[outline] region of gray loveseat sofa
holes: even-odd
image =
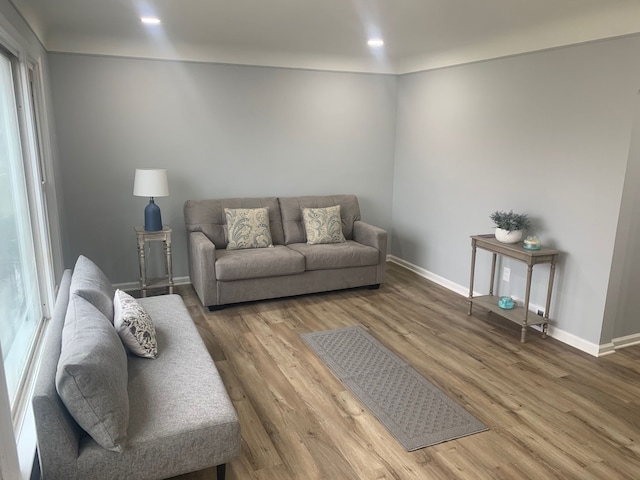
[[[104,345],[114,345],[117,352],[119,338],[112,335],[109,315],[113,310],[112,298],[114,291],[104,274],[88,259],[80,257],[72,274],[70,270],[65,271],[50,324],[32,401],[35,419],[41,472],[43,480],[160,479],[216,466],[218,479],[224,478],[226,463],[239,455],[241,441],[238,417],[219,374],[180,296],[171,295],[139,299],[140,303],[151,317],[156,333],[158,355],[156,359],[137,357],[122,350],[119,358],[106,357]],[[123,382],[109,383],[113,376],[80,376],[70,370],[86,397],[82,399],[104,413],[99,420],[105,425],[114,420],[116,408],[103,404],[123,394],[128,412],[125,439],[117,451],[103,447],[78,424],[59,395],[56,387],[59,359],[70,341],[86,354],[89,372],[94,372],[108,362],[106,373],[115,370],[121,362],[125,371]],[[91,427],[99,433],[103,442],[106,429],[96,421]],[[76,369],[78,361],[71,361],[72,368]],[[125,392],[116,392],[119,384]]]
[[[358,201],[355,195],[273,197],[188,200],[183,207],[188,238],[189,268],[191,282],[202,304],[214,310],[228,304],[364,286],[379,287],[385,280],[387,247],[387,233],[382,229],[365,223],[361,219]],[[245,208],[268,208],[270,231],[274,247],[237,250],[226,250],[228,240],[225,209]],[[339,205],[343,234],[347,242],[308,245],[301,208],[323,208]]]

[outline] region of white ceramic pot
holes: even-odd
[[[516,243],[520,241],[523,234],[523,230],[517,230],[509,232],[507,229],[496,228],[495,233],[495,238],[499,241],[503,243]]]

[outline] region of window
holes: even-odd
[[[12,60],[7,54],[3,53],[0,57],[0,229],[2,241],[0,245],[0,327],[2,334],[0,341],[10,402],[13,407],[17,398],[30,354],[33,341],[42,317],[42,312],[38,284],[33,238],[19,125]]]

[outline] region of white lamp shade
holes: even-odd
[[[136,169],[135,174],[134,187],[133,192],[134,196],[151,197],[164,197],[169,195],[166,169]]]

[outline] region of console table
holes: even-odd
[[[525,250],[523,242],[512,244],[498,242],[493,234],[471,236],[471,243],[472,251],[469,296],[469,306],[468,315],[471,315],[474,302],[489,310],[521,325],[521,342],[525,343],[527,327],[531,325],[542,325],[542,338],[546,338],[549,320],[549,312],[555,272],[559,251],[548,248],[542,248],[538,250]],[[512,309],[503,309],[498,306],[499,297],[493,295],[497,254],[523,262],[527,265],[527,274],[524,307],[517,306]],[[529,305],[532,274],[534,265],[550,263],[550,269],[545,310],[542,317],[534,314],[534,319],[529,321]],[[476,253],[477,248],[492,252],[492,262],[489,295],[474,297],[473,294]]]
[[[146,297],[147,293],[147,288],[159,286],[168,286],[170,294],[173,294],[173,289],[174,285],[172,267],[171,238],[172,228],[163,225],[163,229],[158,231],[147,231],[142,227],[134,227],[136,233],[137,241],[140,277],[140,288],[142,297]],[[165,255],[165,270],[166,274],[163,278],[147,280],[146,267],[145,244],[152,241],[162,241]]]

